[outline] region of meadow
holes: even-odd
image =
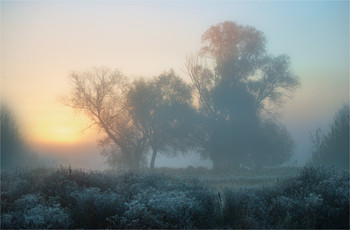
[[[209,170],[203,168],[171,169],[158,169],[154,171],[131,172],[93,171],[61,167],[56,169],[40,168],[30,169],[16,168],[1,171],[1,229],[8,229],[65,229],[72,228],[86,229],[101,228],[114,229],[175,228],[179,229],[192,228],[304,228],[310,229],[331,228],[349,228],[349,173],[336,168],[320,167],[266,169],[259,172],[241,171],[242,176],[231,174],[214,174]]]

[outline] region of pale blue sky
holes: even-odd
[[[57,97],[69,91],[67,77],[71,71],[87,70],[95,66],[105,66],[119,69],[126,74],[134,77],[141,76],[152,76],[173,68],[181,77],[188,78],[183,71],[187,55],[197,52],[201,46],[201,35],[212,25],[228,20],[234,21],[240,24],[253,26],[265,34],[269,52],[275,55],[286,54],[291,57],[292,69],[300,78],[302,87],[296,91],[294,98],[288,101],[281,111],[281,119],[287,126],[298,144],[297,157],[302,162],[308,157],[309,145],[308,132],[313,131],[319,126],[326,128],[337,108],[349,100],[349,1],[193,1],[189,2],[181,1],[162,2],[158,1],[110,1],[106,2],[94,1],[57,1],[53,2],[31,1],[1,1],[1,98],[11,103],[18,114],[27,136],[40,138],[51,137],[62,142],[68,137],[76,141],[89,138],[79,137],[78,130],[85,124],[71,118],[72,113],[57,102]]]

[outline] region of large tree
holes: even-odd
[[[102,143],[113,143],[113,151],[117,151],[122,157],[128,168],[138,170],[144,160],[147,148],[146,144],[148,136],[148,130],[143,129],[135,123],[128,109],[126,101],[126,96],[128,85],[126,78],[120,72],[102,68],[94,69],[90,72],[74,73],[70,76],[70,80],[73,87],[72,93],[66,102],[68,105],[88,116],[91,122],[91,126],[95,126],[106,134],[106,137]]]
[[[188,150],[192,123],[189,121],[193,120],[193,111],[191,106],[192,98],[192,91],[190,86],[171,71],[149,80],[142,79],[134,81],[127,94],[127,102],[129,111],[132,115],[134,122],[143,129],[147,130],[149,134],[147,142],[148,146],[152,149],[152,155],[150,164],[150,168],[153,169],[155,164],[155,160],[158,152],[169,154],[176,153],[180,151],[184,153]]]
[[[233,22],[228,21],[211,27],[202,36],[203,47],[197,56],[188,59],[187,70],[196,89],[198,109],[202,115],[200,128],[204,134],[202,139],[203,153],[210,157],[213,162],[214,169],[229,168],[236,168],[249,157],[256,164],[264,163],[256,159],[267,157],[270,153],[265,146],[266,141],[260,141],[265,129],[268,125],[265,120],[272,111],[274,106],[280,106],[284,100],[299,84],[298,80],[289,70],[289,58],[284,55],[274,57],[268,54],[265,47],[265,38],[261,32],[252,27],[239,25]],[[281,134],[280,138],[288,138],[281,142],[289,152],[283,151],[279,153],[290,157],[290,136]],[[276,121],[273,126],[280,128],[274,130],[284,130]],[[275,133],[274,138],[278,138],[279,131]],[[280,161],[271,161],[272,166],[276,163]],[[285,160],[289,157],[277,157]]]

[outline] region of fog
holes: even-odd
[[[69,96],[72,89],[69,77],[72,72],[78,73],[91,72],[94,66],[120,70],[131,85],[134,79],[144,78],[145,82],[173,69],[176,76],[193,88],[191,102],[202,116],[208,116],[210,111],[203,111],[208,98],[202,90],[209,91],[216,106],[215,111],[226,110],[226,117],[242,104],[249,104],[249,96],[256,97],[256,121],[262,127],[271,118],[280,128],[285,127],[295,144],[287,160],[280,164],[302,166],[310,159],[312,146],[309,135],[321,127],[324,133],[328,132],[334,113],[344,104],[348,103],[348,19],[347,3],[301,3],[250,3],[227,2],[217,3],[128,3],[124,2],[94,3],[42,3],[28,2],[24,3],[4,2],[2,6],[2,53],[1,93],[2,101],[10,105],[28,148],[40,155],[55,155],[59,158],[80,158],[85,162],[91,162],[83,157],[85,152],[92,160],[92,151],[99,164],[108,159],[100,156],[102,150],[98,143],[101,139],[95,126],[86,131],[91,136],[81,135],[80,131],[91,125],[91,119],[85,114],[68,107],[57,98]],[[234,44],[224,47],[212,39],[209,29],[227,20],[243,27],[232,32],[245,34],[242,39],[250,40],[251,49],[233,49]],[[157,154],[154,167],[162,167],[162,162],[173,162],[174,167],[187,167],[190,158],[198,159],[196,164],[204,166],[211,162],[210,156],[197,148],[197,155],[178,153],[176,157],[167,158],[163,153]],[[214,73],[222,79],[229,74],[241,81],[247,81],[243,87],[248,87],[248,94],[234,95],[220,86],[213,88],[213,82],[218,82],[209,75]],[[273,89],[261,86],[264,70],[266,79],[273,83],[272,69],[278,70],[281,81],[279,86]],[[239,97],[235,106],[222,106],[223,97]],[[201,73],[191,71],[198,66],[211,70]],[[87,149],[81,148],[69,150],[69,146],[83,146]],[[247,126],[239,130],[235,126],[236,134],[246,130]],[[252,138],[250,142],[259,143],[247,133],[247,138]],[[261,74],[255,81],[245,75],[256,77]],[[146,161],[153,161],[150,152]],[[243,59],[249,53],[253,59]],[[254,126],[252,117],[248,123]],[[325,24],[330,31],[322,29]],[[287,80],[298,79],[294,83]],[[63,12],[67,17],[61,18]],[[200,56],[206,52],[206,57]],[[270,90],[270,95],[264,95]],[[226,143],[225,148],[232,143]],[[206,127],[207,133],[211,128]]]
[[[10,104],[10,110],[4,104],[3,137],[10,140],[5,143],[3,158],[9,156],[10,165],[18,162],[23,165],[27,155],[34,155],[37,160],[44,158],[43,162],[49,162],[53,165],[68,165],[74,168],[105,169],[109,168],[132,169],[166,167],[184,168],[189,166],[210,168],[214,171],[237,170],[242,167],[254,169],[268,167],[293,166],[302,166],[311,161],[322,146],[315,146],[332,135],[336,135],[331,128],[332,118],[341,105],[349,103],[343,100],[338,100],[330,107],[333,111],[322,108],[323,112],[319,117],[315,111],[296,111],[300,106],[295,100],[307,101],[314,97],[309,95],[315,89],[303,87],[303,78],[297,75],[290,57],[286,54],[273,54],[269,52],[264,33],[252,26],[230,21],[225,21],[209,27],[201,36],[201,46],[197,52],[185,58],[181,75],[171,69],[154,76],[130,76],[118,70],[105,67],[94,67],[81,71],[71,71],[67,78],[68,85],[56,99],[55,107],[71,109],[70,116],[63,126],[57,119],[70,114],[64,113],[46,116],[36,112],[36,121],[43,120],[41,130],[22,129],[23,114],[12,114],[12,109],[18,110],[17,105],[12,102],[5,92],[5,103]],[[315,144],[316,131],[321,128],[323,132]],[[25,158],[16,160],[15,155]],[[80,134],[74,131],[80,128]],[[50,131],[50,136],[44,133]],[[11,150],[17,154],[10,154]]]
[[[349,2],[129,2],[119,1],[97,2],[16,2],[4,1],[1,7],[1,229],[147,229],[151,228],[200,229],[300,229],[349,229]]]

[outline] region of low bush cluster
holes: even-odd
[[[298,176],[283,180],[273,185],[243,187],[221,191],[221,199],[218,198],[218,190],[198,180],[179,176],[173,176],[156,173],[137,173],[133,172],[118,174],[79,170],[72,170],[68,168],[24,170],[20,169],[1,171],[1,229],[28,228],[32,229],[43,228],[59,229],[76,228],[87,229],[100,228],[119,229],[130,228],[134,229],[155,228],[175,228],[179,229],[190,228],[349,228],[349,174],[333,168],[314,168],[310,167],[302,170]]]
[[[223,223],[231,228],[279,228],[298,229],[302,228],[313,229],[340,229],[349,229],[349,174],[336,168],[320,167],[307,167],[302,170],[298,176],[284,180],[276,185],[267,187],[263,186],[256,188],[243,188],[235,190],[225,190],[225,197],[226,203],[223,213]]]
[[[213,228],[218,224],[215,222],[218,211],[218,203],[210,189],[204,186],[197,180],[185,180],[160,174],[142,173],[126,173],[117,175],[109,173],[79,170],[72,170],[67,167],[54,170],[11,170],[2,172],[1,208],[2,206],[1,223],[1,229],[16,228],[110,228],[196,228]]]

